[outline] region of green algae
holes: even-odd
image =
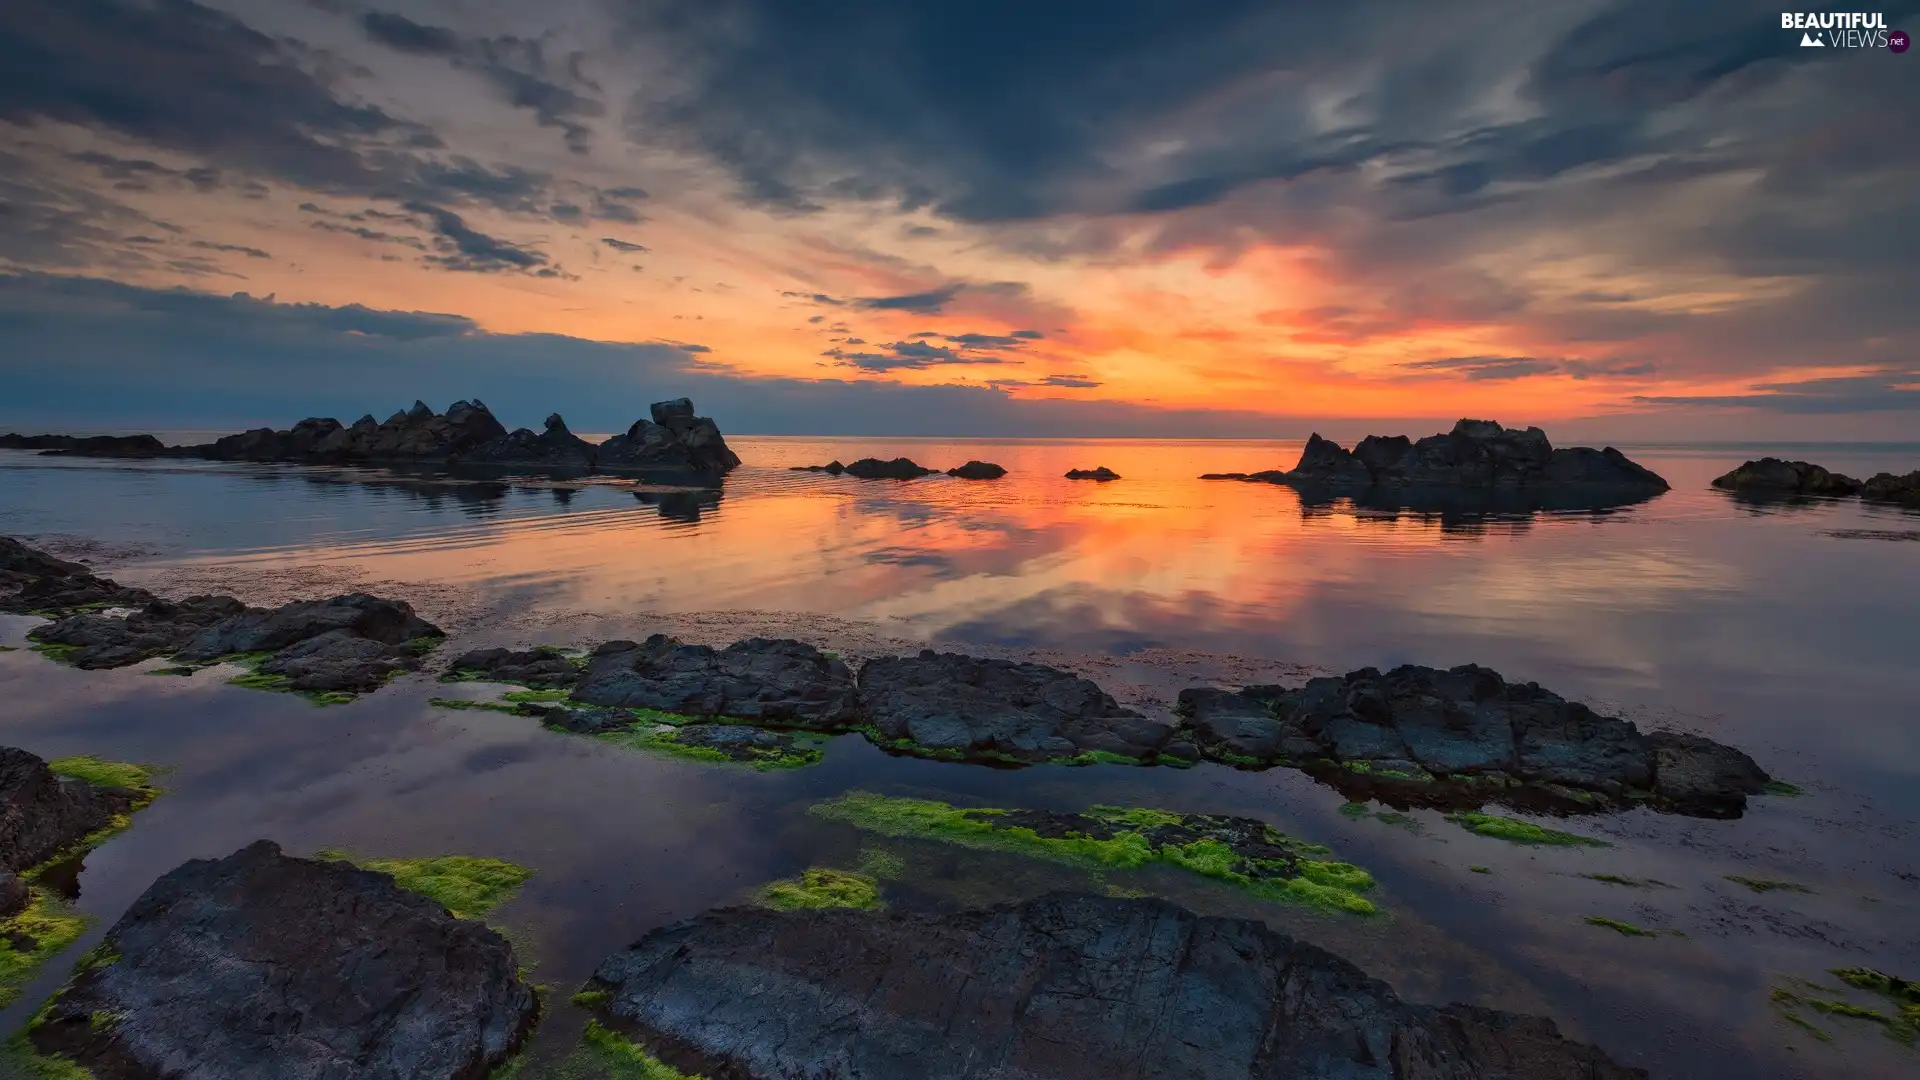
[[[148,675],[190,677],[197,673],[198,668],[188,665],[177,665],[154,668],[148,671]]]
[[[571,689],[523,689],[508,692],[502,696],[504,701],[516,703],[557,703],[567,701],[571,696]]]
[[[1839,1012],[1884,1024],[1887,1036],[1907,1045],[1914,1045],[1920,1038],[1920,983],[1873,969],[1856,967],[1831,969],[1833,974],[1851,987],[1878,995],[1891,1004],[1895,1011],[1891,1016],[1872,1010],[1862,1010],[1872,1016]],[[1808,1002],[1816,1008],[1820,1008],[1820,1002]]]
[[[903,859],[888,851],[878,848],[862,848],[856,867],[858,872],[878,881],[897,880],[905,874],[906,865]]]
[[[138,806],[148,805],[159,792],[151,784],[152,770],[140,764],[108,761],[91,755],[63,757],[47,762],[50,770],[60,776],[82,781],[94,787],[131,791],[143,797]]]
[[[1753,878],[1739,875],[1724,875],[1724,879],[1743,886],[1756,893],[1764,893],[1774,891],[1786,891],[1802,893],[1813,893],[1812,889],[1797,883],[1782,880]]]
[[[1375,885],[1371,875],[1357,866],[1319,858],[1328,849],[1290,838],[1259,822],[1205,815],[1181,815],[1159,810],[1097,806],[1075,815],[984,808],[966,809],[935,801],[894,797],[858,791],[810,807],[811,814],[885,835],[939,841],[982,850],[995,850],[1065,862],[1099,870],[1132,870],[1159,862],[1239,887],[1263,899],[1353,914],[1375,914],[1379,908],[1363,894]],[[1256,845],[1262,854],[1250,856],[1237,847]]]
[[[821,867],[807,869],[798,878],[775,881],[763,887],[758,893],[757,900],[760,905],[777,910],[802,910],[832,908],[876,909],[883,906],[878,883],[874,878],[861,874]]]
[[[41,642],[29,647],[31,651],[38,653],[53,661],[64,663],[69,662],[74,655],[81,651],[82,647],[73,645]]]
[[[339,691],[311,691],[297,689],[289,676],[251,671],[227,679],[228,685],[248,689],[291,694],[302,697],[320,707],[350,703],[356,699],[355,694]]]
[[[437,707],[456,710],[482,710],[499,712],[511,715],[519,715],[520,711],[517,706],[505,704],[500,702],[436,697],[428,698],[428,704]]]
[[[1590,925],[1610,929],[1625,936],[1644,937],[1662,937],[1662,931],[1647,929],[1632,923],[1600,916],[1586,916],[1583,921]]]
[[[679,716],[681,724],[648,726],[643,721],[630,728],[602,733],[592,736],[602,741],[625,747],[658,752],[690,760],[709,763],[750,765],[759,772],[798,768],[816,764],[824,759],[824,741],[813,737],[795,736],[789,744],[772,747],[737,745],[729,751],[686,741],[678,726],[697,721]]]
[[[576,1054],[586,1058],[585,1064],[610,1080],[701,1080],[701,1078],[675,1070],[649,1053],[639,1044],[595,1020],[590,1020],[583,1033],[582,1045]],[[561,1067],[563,1076],[568,1065],[564,1061]]]
[[[1493,872],[1489,867],[1478,865],[1473,865],[1468,868],[1470,872],[1481,874],[1492,874]]]
[[[583,1009],[595,1009],[607,1003],[612,997],[611,991],[601,990],[581,990],[573,995],[569,1000],[571,1004]]]
[[[1775,779],[1767,781],[1763,788],[1763,794],[1784,797],[1799,797],[1805,794],[1804,790],[1798,786],[1786,781]]]
[[[1594,838],[1546,828],[1532,823],[1498,815],[1475,812],[1460,812],[1446,815],[1446,819],[1476,834],[1525,845],[1611,847],[1610,843]]]
[[[497,859],[465,856],[445,856],[411,859],[360,859],[338,850],[328,849],[318,853],[319,858],[352,863],[360,868],[389,874],[400,887],[429,897],[440,903],[458,918],[482,919],[533,876],[531,869]]]
[[[25,1080],[95,1080],[94,1073],[62,1055],[41,1055],[31,1042],[28,1032],[23,1030],[9,1039],[0,1053],[0,1074]]]
[[[1348,802],[1339,807],[1338,812],[1344,816],[1352,818],[1362,818],[1367,816],[1369,812],[1368,804],[1360,802]]]
[[[1675,887],[1656,879],[1641,879],[1606,873],[1583,873],[1576,876],[1603,883],[1639,889],[1662,888],[1673,888]]]
[[[46,961],[64,950],[85,933],[92,921],[90,917],[75,912],[50,891],[40,886],[31,886],[31,900],[24,910],[0,921],[0,1007],[11,1005]]]

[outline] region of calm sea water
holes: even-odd
[[[0,737],[44,754],[91,753],[170,765],[169,794],[89,859],[78,903],[106,924],[165,869],[269,835],[296,852],[338,846],[372,855],[492,854],[535,867],[536,879],[498,914],[561,1000],[601,956],[653,928],[814,864],[851,866],[872,839],[804,814],[809,804],[854,787],[964,801],[1063,808],[1114,802],[1259,815],[1375,871],[1387,917],[1365,921],[1266,907],[1175,874],[1089,876],[1029,861],[889,842],[911,869],[895,903],[937,906],[1007,899],[1057,887],[1153,889],[1204,911],[1254,916],[1341,953],[1418,1000],[1467,1000],[1543,1014],[1657,1076],[1899,1076],[1920,1068],[1920,1056],[1859,1021],[1827,1021],[1831,1045],[1783,1022],[1767,1002],[1772,988],[1851,964],[1920,976],[1920,782],[1920,515],[1844,502],[1748,505],[1707,488],[1709,478],[1769,447],[1628,447],[1675,490],[1632,506],[1549,510],[1310,505],[1286,487],[1195,480],[1200,473],[1290,466],[1300,446],[1281,442],[1005,442],[733,439],[748,465],[708,493],[522,481],[478,485],[270,467],[66,460],[0,451],[0,533],[97,543],[109,574],[170,592],[223,589],[263,602],[363,585],[411,600],[465,643],[583,642],[662,629],[717,643],[752,632],[792,633],[857,655],[932,644],[1075,666],[1135,705],[1162,708],[1182,684],[1279,680],[1367,665],[1481,663],[1648,724],[1698,730],[1746,749],[1808,796],[1760,800],[1740,822],[1707,822],[1636,813],[1570,825],[1615,844],[1603,850],[1523,849],[1468,834],[1428,812],[1399,825],[1339,815],[1340,796],[1290,772],[1038,768],[1011,772],[889,758],[854,739],[836,740],[824,765],[779,775],[704,768],[543,731],[526,719],[431,709],[426,677],[333,710],[199,680],[63,670],[26,651],[0,654]],[[870,482],[788,471],[787,466],[901,453],[942,469],[978,457],[1012,470],[1001,482]],[[1920,446],[1785,448],[1853,476],[1920,465]],[[1582,921],[1593,914],[1686,933],[1628,939]],[[541,1034],[543,1049],[564,1049],[580,1020],[562,1006]],[[1726,874],[1797,881],[1813,891],[1750,893]],[[1588,872],[1658,878],[1674,889],[1633,890],[1592,881]],[[1125,477],[1108,485],[1064,480],[1066,469],[1103,464]],[[4,1019],[17,1025],[64,974],[57,970]],[[33,620],[1,619],[0,635],[15,646]]]

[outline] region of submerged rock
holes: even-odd
[[[1492,802],[1573,812],[1612,809],[1647,803],[1660,810],[1706,817],[1738,817],[1748,796],[1761,794],[1770,778],[1746,754],[1703,738],[1662,732],[1644,735],[1629,721],[1603,716],[1530,683],[1509,683],[1489,669],[1468,664],[1445,671],[1408,664],[1383,674],[1372,668],[1310,681],[1302,688],[1254,687],[1231,693],[1205,687],[1181,691],[1178,708],[1205,756],[1228,763],[1259,766],[1287,765],[1301,768],[1354,797],[1465,809]]]
[[[1890,473],[1878,473],[1862,485],[1861,496],[1868,501],[1892,503],[1910,508],[1920,508],[1920,469],[1901,476]]]
[[[128,813],[144,801],[140,792],[92,785],[78,779],[61,779],[40,757],[19,748],[0,747],[0,871],[25,872],[75,847],[88,836],[113,825],[116,817]]]
[[[863,479],[915,479],[935,474],[935,470],[921,466],[905,456],[886,461],[874,458],[862,458],[845,467],[845,473]]]
[[[642,643],[610,640],[594,650],[573,696],[575,700],[593,705],[650,709],[690,716],[739,718],[784,726],[822,730],[842,729],[858,721],[860,713],[851,670],[842,661],[804,643],[786,639],[748,639],[719,650],[655,634]]]
[[[101,1077],[127,1078],[272,1076],[284,1080],[472,1080],[486,1075],[515,1051],[534,1024],[538,1007],[508,940],[480,923],[455,918],[439,902],[400,888],[391,876],[338,862],[288,858],[270,841],[260,841],[222,860],[191,860],[157,880],[108,932],[103,948],[112,961],[86,967],[54,998],[29,1036],[41,1053],[64,1055]]]
[[[510,650],[496,647],[470,651],[453,660],[446,677],[451,680],[480,680],[518,684],[541,689],[565,688],[573,685],[580,679],[581,669],[569,657],[549,649]]]
[[[66,612],[86,607],[143,605],[154,598],[145,590],[121,585],[109,579],[96,576],[91,569],[83,564],[58,558],[10,537],[0,536],[0,611],[19,613]]]
[[[1056,894],[1023,903],[945,915],[883,914],[842,908],[784,911],[755,907],[721,909],[657,930],[601,963],[591,982],[603,1021],[680,1070],[750,1080],[932,1080],[963,1075],[1099,1080],[1110,1078],[1244,1080],[1634,1080],[1647,1074],[1618,1065],[1597,1049],[1564,1039],[1551,1021],[1456,1004],[1437,1009],[1408,1003],[1343,959],[1248,920],[1200,917],[1164,901]]]
[[[1368,436],[1350,451],[1316,434],[1310,437],[1296,466],[1288,471],[1206,474],[1201,478],[1251,480],[1344,491],[1378,487],[1425,486],[1477,488],[1553,486],[1584,486],[1620,489],[1667,490],[1667,482],[1613,448],[1553,448],[1541,428],[1508,429],[1495,422],[1463,419],[1449,432],[1414,441],[1405,436]]]
[[[956,478],[974,480],[989,480],[1005,477],[1007,470],[998,464],[976,460],[970,460],[963,465],[947,470],[947,474]]]
[[[1064,476],[1069,479],[1080,479],[1100,481],[1110,481],[1120,479],[1120,475],[1105,466],[1101,466],[1091,470],[1076,468],[1068,471]]]
[[[1817,465],[1802,461],[1791,461],[1769,457],[1747,462],[1710,482],[1713,487],[1741,493],[1846,496],[1858,494],[1862,487],[1861,481],[1829,471]]]
[[[946,756],[1032,762],[1070,758],[1094,751],[1142,761],[1155,759],[1172,742],[1173,726],[1122,707],[1091,681],[1049,666],[923,650],[916,656],[879,658],[868,661],[859,672],[859,692],[881,744],[897,749]]]

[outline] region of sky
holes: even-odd
[[[542,0],[11,0],[0,7],[0,386],[0,425],[81,428],[242,426],[481,397],[512,426],[561,410],[578,431],[620,430],[652,400],[688,394],[728,432],[1064,436],[1303,435],[1309,430],[1427,434],[1464,415],[1622,439],[1920,439],[1920,52],[1804,46],[1774,8],[1715,0],[1468,0],[1446,4],[1384,0]],[[1887,27],[1920,29],[1920,4],[1884,10]]]

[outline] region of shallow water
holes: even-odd
[[[716,644],[750,633],[787,633],[857,656],[934,644],[1071,665],[1139,707],[1164,707],[1182,684],[1286,680],[1365,665],[1481,663],[1647,724],[1701,731],[1745,749],[1808,796],[1758,799],[1744,820],[1712,823],[1639,812],[1562,826],[1613,841],[1609,849],[1520,849],[1416,811],[1412,825],[1341,816],[1339,795],[1292,772],[1050,767],[1010,771],[891,758],[853,738],[834,740],[823,765],[777,774],[683,763],[541,730],[529,719],[427,706],[442,688],[423,676],[342,708],[138,671],[76,673],[21,650],[0,656],[0,737],[48,756],[80,752],[170,765],[169,793],[86,861],[78,904],[102,919],[75,957],[159,874],[189,857],[222,855],[265,835],[300,853],[335,846],[370,855],[487,854],[528,864],[538,876],[492,919],[513,932],[560,1003],[600,957],[661,923],[748,896],[756,885],[813,864],[853,866],[863,846],[883,846],[909,863],[889,897],[901,907],[980,903],[1063,887],[1151,889],[1208,912],[1256,916],[1343,954],[1416,1000],[1466,1000],[1543,1014],[1657,1076],[1911,1076],[1920,1056],[1855,1020],[1822,1021],[1837,1042],[1818,1044],[1768,1007],[1772,987],[1849,964],[1920,974],[1920,867],[1913,826],[1920,817],[1920,624],[1914,619],[1920,516],[1842,501],[1753,507],[1708,489],[1707,481],[1759,448],[1627,448],[1675,488],[1639,505],[1535,514],[1311,506],[1287,488],[1194,477],[1291,465],[1299,445],[1275,442],[1105,443],[733,439],[748,464],[714,492],[633,491],[625,484],[370,482],[363,475],[272,467],[85,461],[0,452],[0,531],[92,555],[112,577],[174,593],[221,589],[261,603],[364,586],[408,599],[465,643],[584,642],[663,629]],[[1366,921],[1266,906],[1177,872],[1089,874],[1019,859],[874,838],[805,815],[805,806],[854,787],[965,802],[1075,809],[1101,801],[1258,815],[1374,871],[1386,917]],[[1005,481],[864,481],[788,471],[785,466],[902,453],[939,468],[982,457],[1013,470]],[[1823,448],[1795,453],[1851,475],[1914,467],[1920,447]],[[1591,914],[1687,934],[1631,939],[1582,922]],[[64,957],[3,1020],[16,1027],[64,975]],[[1752,894],[1725,874],[1799,881],[1815,892]],[[543,1049],[564,1048],[579,1020],[562,1006],[542,1032]],[[1654,878],[1676,887],[1637,891],[1574,876],[1586,872]],[[1067,468],[1102,465],[1124,475],[1112,484],[1064,480]],[[32,619],[0,619],[0,643],[17,645]]]

